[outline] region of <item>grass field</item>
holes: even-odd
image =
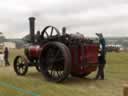
[[[105,73],[106,73],[105,80],[93,80],[96,74],[95,72],[89,75],[88,77],[84,78],[79,78],[71,77],[71,76],[66,80],[63,83],[59,84],[47,82],[40,73],[37,72],[35,68],[29,68],[29,70],[26,76],[21,77],[16,75],[13,69],[12,62],[17,53],[18,54],[22,53],[22,50],[11,50],[11,54],[10,58],[11,66],[9,67],[5,67],[4,65],[0,65],[0,96],[120,96],[124,95],[122,93],[123,85],[126,83],[128,83],[128,53],[120,52],[122,53],[108,53],[107,56],[107,61]]]

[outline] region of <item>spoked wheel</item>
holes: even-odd
[[[14,71],[15,71],[17,75],[25,75],[27,72],[28,68],[27,63],[27,59],[26,61],[25,57],[21,56],[17,56],[14,61],[14,65],[13,68],[14,66]]]
[[[48,39],[52,37],[59,36],[60,36],[60,34],[59,30],[55,27],[51,26],[48,26],[44,28],[41,34],[41,38],[46,39]]]
[[[42,52],[41,51],[40,60],[40,65],[41,71],[45,78],[48,80],[55,82],[60,82],[66,79],[68,76],[70,72],[71,68],[71,56],[69,50],[64,44],[57,42],[50,42],[52,43],[47,43],[44,48]]]

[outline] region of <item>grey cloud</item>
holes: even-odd
[[[85,33],[91,35],[98,31],[103,32],[107,35],[120,35],[122,31],[123,33],[127,33],[128,29],[126,25],[128,24],[128,13],[127,9],[128,1],[126,0],[38,0],[40,1],[34,0],[1,0],[0,7],[1,14],[0,19],[0,24],[1,26],[0,31],[7,32],[28,32],[28,17],[30,16],[34,16],[37,18],[36,23],[36,29],[42,30],[45,26],[50,24],[56,26],[60,29],[63,25],[64,26],[68,27],[68,30],[72,32],[80,31]]]
[[[45,13],[56,14],[67,14],[74,13],[78,13],[82,11],[87,11],[93,8],[102,8],[107,7],[111,5],[116,5],[128,3],[128,1],[126,0],[57,0],[58,3],[57,4],[55,0],[53,1],[54,0],[50,1],[54,3],[50,4],[46,4],[46,6],[44,2],[43,4],[43,2],[39,4],[38,2],[27,2],[30,8],[35,9],[33,10]],[[35,3],[37,4],[32,4]],[[49,7],[46,7],[47,6]]]

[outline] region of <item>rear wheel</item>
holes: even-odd
[[[14,66],[14,71],[15,71],[17,75],[25,75],[27,72],[28,68],[27,63],[27,59],[24,58],[26,57],[20,56],[16,56],[15,60],[14,58],[14,63],[13,68]]]
[[[60,82],[66,79],[70,73],[71,67],[71,55],[68,48],[63,44],[58,42],[50,42],[52,43],[47,43],[43,49],[42,53],[41,51],[40,60],[40,68],[42,73],[46,79],[54,82]]]

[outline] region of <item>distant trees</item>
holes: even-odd
[[[108,44],[121,45],[126,48],[128,48],[128,38],[126,37],[114,37],[112,38],[106,38],[107,44]]]
[[[7,40],[5,38],[4,36],[0,36],[0,43],[1,43]]]

